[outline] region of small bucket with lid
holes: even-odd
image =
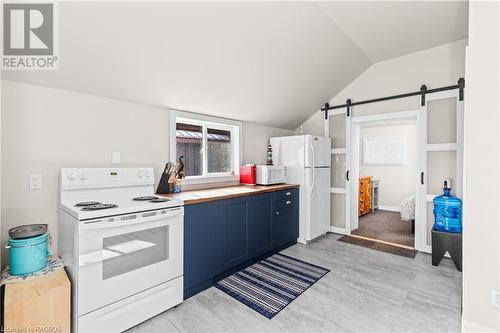
[[[5,247],[5,248],[9,249],[10,275],[22,275],[38,271],[44,269],[47,264],[47,259],[50,254],[48,245],[49,241],[49,235],[47,232],[47,224],[33,224],[31,225],[25,225],[13,228],[9,230],[9,236],[10,238]]]

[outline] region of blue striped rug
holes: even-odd
[[[272,318],[307,289],[330,271],[330,270],[279,253],[260,261],[217,282],[214,286],[263,315],[269,319]]]

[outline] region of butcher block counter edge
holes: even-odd
[[[267,185],[269,186],[257,185],[253,186],[243,185],[232,186],[215,188],[198,190],[186,191],[180,193],[166,194],[157,194],[157,195],[169,198],[183,200],[185,205],[221,200],[245,196],[266,193],[295,188],[299,188],[299,185],[291,184],[281,184],[277,185]]]

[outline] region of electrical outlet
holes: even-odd
[[[33,190],[38,190],[42,188],[42,175],[40,174],[34,174],[30,175],[30,189]]]
[[[492,306],[496,307],[500,309],[500,291],[496,290],[492,290],[491,293],[491,302]]]

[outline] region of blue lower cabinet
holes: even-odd
[[[224,263],[225,269],[229,269],[249,259],[249,208],[248,210],[249,200],[245,197],[242,198],[234,199],[224,201],[225,225],[226,223],[225,236],[225,258]]]
[[[185,299],[209,287],[222,278],[257,261],[280,251],[297,242],[299,221],[298,208],[298,189],[284,191],[246,196],[234,199],[221,200],[185,206],[184,227],[184,295]]]
[[[273,202],[273,246],[278,247],[297,240],[298,236],[298,221],[299,217],[298,202],[298,190],[294,189],[286,192],[292,194],[284,198],[276,198],[279,195],[275,195],[275,200]]]
[[[226,227],[223,214],[223,201],[214,201],[216,202],[203,203],[185,206],[184,227],[184,298],[187,298],[212,285],[212,278],[224,272],[225,241],[225,233]]]
[[[249,237],[250,254],[253,256],[257,256],[273,250],[273,214],[272,207],[273,197],[271,193],[253,196],[252,196],[249,203],[250,239]]]

